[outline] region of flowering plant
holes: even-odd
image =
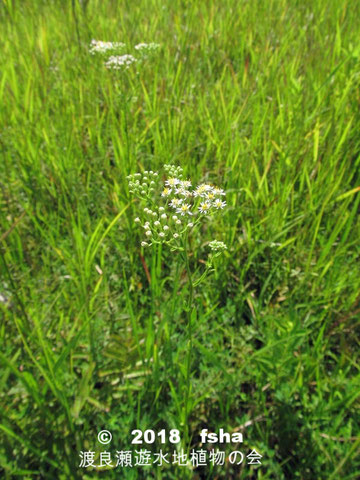
[[[206,265],[205,271],[196,280],[190,266],[189,255],[189,234],[198,230],[202,222],[211,217],[226,207],[225,191],[219,187],[205,183],[193,187],[191,181],[183,178],[183,168],[171,165],[164,165],[164,169],[167,175],[165,182],[159,188],[159,172],[147,171],[127,176],[130,193],[136,196],[141,202],[141,208],[135,222],[142,227],[146,238],[141,243],[141,247],[147,247],[165,244],[173,251],[178,251],[186,267],[188,290],[188,299],[185,309],[187,316],[187,331],[188,343],[186,366],[186,386],[182,414],[185,444],[189,440],[188,431],[188,419],[192,403],[191,371],[193,326],[196,318],[196,309],[194,305],[194,290],[214,269],[214,259],[222,254],[227,248],[223,242],[214,240],[209,243],[210,252]]]

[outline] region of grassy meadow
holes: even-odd
[[[112,0],[0,0],[0,478],[45,479],[190,479],[356,480],[360,475],[359,397],[360,239],[360,3],[355,0],[182,0]],[[159,189],[164,184],[163,164],[179,165],[194,183],[208,182],[225,189],[227,206],[190,238],[186,266],[180,255],[163,245],[142,248],[144,230],[135,223],[141,205],[129,192],[127,175],[148,170],[159,172]],[[140,450],[168,452],[218,448],[227,451],[224,465],[191,466],[81,467],[80,451],[94,451],[97,466],[101,451]],[[88,53],[91,39],[125,43],[124,53],[139,56],[135,44],[157,42],[161,47],[142,61],[117,70],[105,68],[106,55]],[[216,239],[228,246],[212,273],[193,292],[189,285],[189,270],[201,275],[207,262],[207,245]],[[132,430],[180,430],[180,444],[131,445]],[[201,444],[199,433],[203,430],[243,433],[243,444]],[[254,449],[262,456],[260,465],[232,464],[227,456],[238,449],[246,455]],[[114,437],[110,445],[100,445],[97,434],[108,429]],[[190,295],[194,306],[191,312],[186,306]]]

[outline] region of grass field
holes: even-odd
[[[360,477],[359,395],[360,241],[359,214],[360,190],[360,3],[355,0],[284,0],[102,1],[0,0],[0,344],[0,472],[3,479],[89,479],[95,477],[137,479],[194,479],[354,480]],[[190,238],[186,257],[162,244],[143,249],[143,229],[135,223],[141,204],[129,192],[127,175],[148,170],[159,172],[159,186],[164,179],[163,164],[179,165],[194,183],[209,182],[225,189],[227,206]],[[218,448],[227,452],[224,465],[200,467],[169,465],[82,468],[80,452],[95,451],[95,466],[102,451],[125,451],[142,448],[154,453]],[[135,44],[157,42],[161,47],[142,60],[115,71],[104,66],[108,55],[88,53],[91,39],[125,43],[124,52],[139,57]],[[131,445],[131,430],[180,430],[181,443]],[[190,271],[199,276],[206,266],[209,241],[224,241],[228,248],[215,263],[215,270],[194,290],[189,282]],[[202,444],[199,434],[203,430],[243,433],[244,444]],[[239,450],[246,456],[253,448],[262,455],[261,465],[230,463],[229,452]],[[101,446],[96,437],[104,428],[113,434],[112,444]]]

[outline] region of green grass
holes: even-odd
[[[113,433],[112,451],[130,449],[131,429],[177,429],[193,436],[188,448],[201,449],[198,435],[202,428],[243,432],[245,454],[254,448],[263,455],[261,467],[229,465],[192,471],[178,467],[116,469],[103,472],[106,478],[139,478],[346,479],[359,479],[359,383],[360,246],[359,242],[360,162],[360,4],[356,0],[182,1],[82,1],[29,1],[1,0],[0,5],[0,154],[0,341],[0,468],[3,478],[87,479],[102,473],[79,468],[81,450],[101,451],[96,434],[105,427]],[[207,241],[217,238],[229,246],[214,275],[196,290],[190,394],[187,399],[188,423],[183,425],[188,351],[185,305],[188,297],[186,268],[168,248],[141,250],[142,231],[134,223],[137,205],[128,192],[126,176],[142,169],[161,170],[164,163],[180,164],[193,181],[210,181],[226,189],[228,210],[193,239],[190,261],[193,270],[203,271]],[[160,42],[161,53],[123,72],[106,70],[102,59],[87,52],[91,39],[125,42],[133,55],[135,43]],[[227,454],[237,446],[226,446]],[[158,451],[160,445],[146,447]]]

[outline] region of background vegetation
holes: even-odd
[[[0,470],[4,478],[74,479],[98,476],[129,478],[359,479],[359,273],[360,45],[360,4],[355,0],[289,0],[109,1],[0,1],[0,150],[0,317]],[[228,211],[193,240],[191,262],[193,269],[202,268],[207,243],[215,238],[226,242],[229,250],[216,271],[196,294],[197,315],[194,340],[189,432],[193,435],[191,447],[200,449],[198,434],[201,428],[244,432],[244,452],[254,448],[263,455],[262,465],[189,470],[171,468],[94,471],[78,468],[80,450],[99,450],[96,433],[105,427],[112,432],[116,449],[129,450],[132,428],[184,429],[182,413],[187,345],[182,305],[187,297],[185,270],[174,285],[176,258],[167,250],[141,250],[142,233],[134,223],[136,206],[128,193],[126,175],[142,169],[160,170],[164,163],[180,164],[193,181],[211,181],[227,190]],[[140,41],[161,43],[159,54],[123,72],[106,70],[103,59],[87,53],[91,39],[126,42],[129,54]]]

